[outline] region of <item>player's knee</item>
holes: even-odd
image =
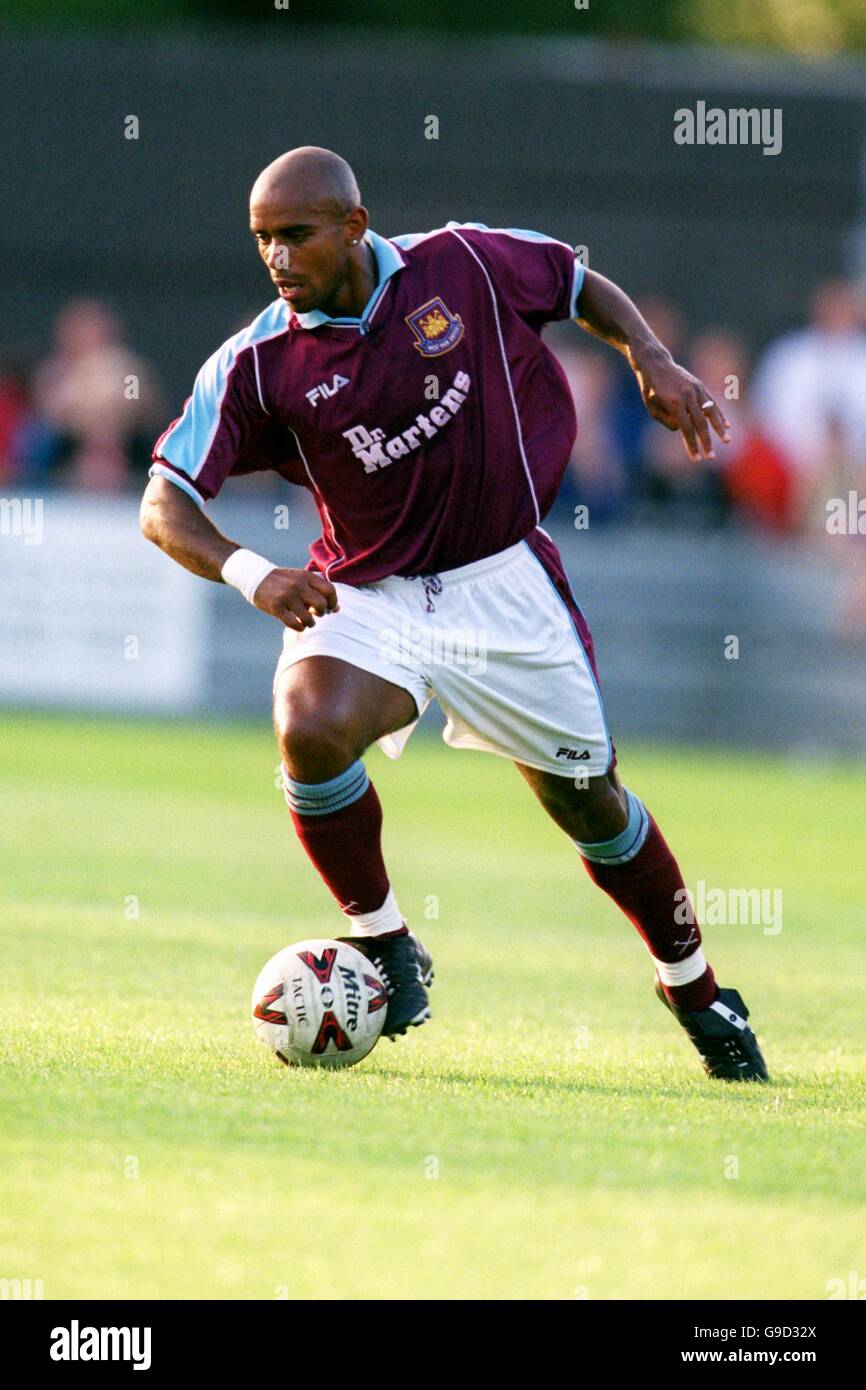
[[[297,780],[313,782],[326,779],[337,774],[359,755],[350,711],[339,707],[328,709],[312,706],[306,701],[287,698],[281,701],[274,711],[275,730],[283,763]]]
[[[570,819],[578,824],[578,839],[588,842],[598,842],[607,840],[622,832],[628,822],[628,814],[624,793],[610,782],[607,777],[590,778],[584,787],[569,796]]]

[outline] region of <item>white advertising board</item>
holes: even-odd
[[[100,498],[47,492],[43,497],[0,496],[0,700],[22,704],[65,704],[125,711],[185,711],[194,709],[204,694],[207,612],[206,583],[183,570],[143,539],[138,527],[138,501],[132,497]]]

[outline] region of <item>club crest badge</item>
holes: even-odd
[[[423,355],[432,357],[440,355],[450,350],[462,339],[464,332],[464,325],[460,316],[450,312],[440,297],[435,297],[407,316],[405,320],[415,335],[414,347]]]

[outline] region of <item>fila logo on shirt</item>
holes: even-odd
[[[316,407],[320,398],[331,398],[345,385],[349,384],[349,379],[339,374],[335,374],[330,385],[326,382],[321,383],[305,393],[312,406]]]
[[[434,438],[443,427],[447,426],[465,402],[472,381],[467,373],[459,370],[454,377],[451,387],[443,393],[439,403],[431,407],[426,414],[417,413],[414,423],[389,439],[385,438],[385,431],[378,427],[371,431],[365,426],[359,425],[342,432],[351,445],[353,453],[364,465],[365,472],[370,473],[385,467],[395,460],[409,454],[420,447],[422,441]]]

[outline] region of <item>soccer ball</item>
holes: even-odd
[[[311,939],[292,944],[274,955],[262,969],[253,988],[251,1006],[254,1029],[258,1037],[286,1065],[348,1067],[362,1060],[373,1049],[381,1034],[387,1010],[388,997],[386,987],[375,965],[353,945],[332,939]]]

